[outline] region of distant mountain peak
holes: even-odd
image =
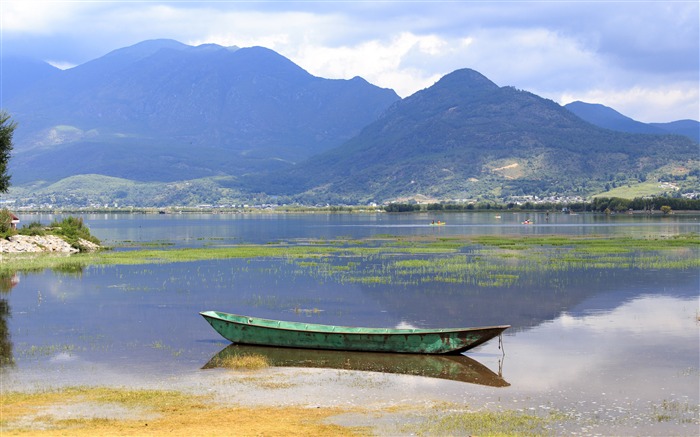
[[[433,102],[437,101],[454,102],[467,101],[480,96],[497,91],[500,87],[480,73],[471,69],[459,69],[444,76],[433,85],[414,94],[408,97],[401,102],[402,105],[418,100],[422,101],[426,99]]]
[[[290,63],[293,62],[289,60],[289,59],[273,50],[264,47],[258,46],[253,46],[249,47],[241,48],[237,51],[240,56],[247,56],[251,58],[255,58],[257,60],[265,59],[276,60],[284,60]]]
[[[217,44],[211,43],[204,43],[206,44],[201,44],[197,46],[191,47],[191,50],[202,52],[206,51],[208,52],[217,51],[221,51],[234,52],[240,50],[240,47],[236,46],[222,46]]]
[[[632,119],[607,106],[597,103],[590,103],[579,101],[575,101],[565,105],[566,108],[575,113],[584,113],[604,117],[613,118],[619,120],[632,120]]]
[[[172,49],[183,50],[189,48],[190,46],[171,39],[154,39],[140,42],[133,45],[115,50],[104,56],[111,56],[118,55],[123,56],[125,55],[132,58],[139,58],[149,56],[158,51],[164,49]]]
[[[480,73],[471,69],[466,68],[464,69],[459,69],[442,77],[435,85],[435,87],[458,87],[461,89],[469,89],[492,90],[500,88],[496,84]]]
[[[112,72],[114,68],[121,67],[136,62],[153,55],[162,50],[187,50],[190,46],[171,39],[155,39],[140,42],[134,45],[114,50],[99,58],[87,62],[72,69],[80,72],[87,71],[94,74],[93,69],[102,70],[104,75]]]
[[[563,106],[568,110],[580,118],[594,125],[608,129],[622,132],[635,133],[655,134],[659,135],[672,134],[687,136],[698,143],[700,137],[699,122],[691,120],[684,121],[678,121],[670,123],[643,123],[626,116],[611,108],[601,104],[595,103],[588,103],[580,101],[575,101]]]

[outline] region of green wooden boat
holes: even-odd
[[[317,349],[353,351],[433,354],[457,354],[480,345],[502,333],[509,325],[469,328],[437,329],[402,329],[349,327],[282,321],[258,318],[213,311],[206,311],[200,313],[219,334],[233,343],[255,345]]]

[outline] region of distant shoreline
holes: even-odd
[[[350,206],[346,207],[293,207],[259,208],[255,207],[241,208],[207,208],[185,207],[151,208],[63,208],[41,209],[16,209],[15,214],[147,214],[158,215],[181,214],[388,214],[443,214],[466,213],[545,213],[566,215],[560,210],[555,210],[544,208],[534,208],[530,209],[518,208],[495,207],[488,209],[483,208],[464,210],[453,210],[449,209],[437,210],[419,210],[398,212],[385,210],[378,207],[371,207]],[[611,215],[653,215],[664,216],[663,212],[659,210],[630,210],[632,211],[612,212]],[[700,214],[700,210],[673,210],[671,215]],[[577,214],[606,214],[599,211],[573,211]]]

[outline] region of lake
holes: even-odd
[[[203,369],[215,355],[229,353],[228,345],[197,313],[208,309],[279,319],[354,326],[451,327],[511,324],[503,336],[465,354],[466,358],[450,363],[352,354],[313,357],[269,350],[271,361],[288,368],[340,361],[339,368],[402,374],[401,391],[407,383],[416,390],[403,395],[534,412],[560,411],[572,416],[570,421],[555,433],[662,435],[698,435],[700,336],[700,273],[697,268],[672,268],[641,263],[642,254],[628,267],[607,268],[583,263],[580,268],[537,267],[539,259],[491,258],[489,253],[468,245],[455,254],[419,255],[421,261],[430,260],[456,266],[457,271],[433,276],[401,267],[418,261],[414,255],[335,256],[320,261],[279,258],[223,259],[163,264],[91,266],[77,272],[42,271],[16,274],[0,297],[6,363],[2,369],[3,390],[22,390],[75,385],[148,385],[156,381],[167,384],[211,371]],[[519,213],[494,212],[441,214],[88,214],[82,216],[94,235],[117,250],[130,250],[139,245],[171,247],[224,247],[243,244],[396,238],[475,236],[665,236],[700,232],[700,215],[671,216]],[[698,258],[698,248],[673,251],[671,261]],[[23,223],[38,221],[46,224],[62,216],[39,214],[22,216]],[[496,263],[501,274],[466,271],[467,267],[480,265],[485,269]],[[551,266],[556,266],[550,255],[538,254]]]

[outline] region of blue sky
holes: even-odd
[[[273,2],[233,1],[195,2],[173,1],[101,1],[1,0],[0,5],[1,22],[0,47],[3,55],[24,54],[67,69],[118,49],[147,39],[168,38],[192,45],[207,43],[244,47],[260,45],[277,51],[314,75],[329,78],[362,77],[376,85],[393,89],[403,98],[436,82],[441,76],[460,68],[473,68],[501,86],[515,86],[563,104],[576,100],[604,104],[642,122],[664,122],[687,118],[700,120],[700,1],[394,1],[339,1]]]

